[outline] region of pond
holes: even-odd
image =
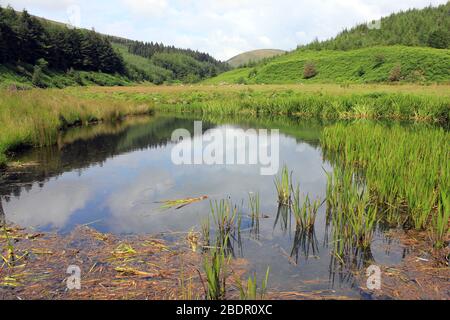
[[[158,234],[169,239],[177,234],[200,229],[201,222],[211,214],[210,201],[227,199],[237,206],[243,217],[241,237],[234,247],[234,256],[248,259],[250,272],[256,271],[259,276],[265,273],[267,266],[271,267],[270,290],[316,293],[322,296],[345,296],[355,298],[367,298],[359,288],[349,269],[341,268],[332,254],[329,232],[326,221],[326,204],[320,207],[313,234],[305,235],[297,233],[293,218],[278,211],[277,195],[273,175],[260,175],[260,165],[175,165],[171,157],[173,147],[178,144],[171,141],[172,132],[182,127],[193,133],[195,120],[203,120],[203,135],[207,129],[241,132],[237,129],[262,129],[279,128],[280,172],[282,165],[287,165],[303,196],[307,194],[313,199],[325,199],[327,182],[326,171],[334,170],[320,148],[320,134],[324,124],[319,122],[280,118],[261,121],[246,118],[222,120],[162,115],[146,118],[132,118],[117,124],[108,124],[72,129],[61,135],[57,146],[30,150],[16,158],[24,163],[37,163],[37,166],[25,166],[1,178],[0,185],[1,205],[8,222],[42,231],[70,232],[78,225],[87,224],[100,231],[121,235],[132,234]],[[361,268],[370,264],[400,263],[405,251],[395,239],[387,238],[380,227],[376,233],[369,253],[361,257],[353,266]],[[262,218],[256,234],[251,224],[248,194],[260,194]],[[209,198],[180,208],[163,209],[161,201],[202,196]]]

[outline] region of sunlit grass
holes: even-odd
[[[151,109],[145,105],[132,102],[125,103],[106,98],[100,100],[76,97],[61,90],[37,90],[14,92],[0,91],[0,164],[5,164],[7,159],[6,152],[27,146],[46,146],[56,143],[59,130],[75,125],[85,125],[89,123],[101,121],[114,121],[119,120],[125,116],[150,113]]]
[[[335,173],[329,177],[328,192],[328,202],[330,206],[339,208],[339,213],[351,212],[345,217],[344,226],[348,221],[354,233],[358,234],[360,245],[369,246],[367,241],[371,236],[364,231],[371,229],[376,219],[386,219],[391,223],[396,221],[403,226],[411,226],[418,230],[430,230],[436,244],[440,246],[448,231],[448,187],[450,183],[450,134],[443,129],[426,127],[406,128],[399,125],[388,126],[379,124],[358,123],[349,125],[339,124],[326,128],[323,133],[322,143],[327,155],[336,165]],[[357,182],[363,180],[363,187]]]

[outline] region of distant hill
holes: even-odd
[[[243,53],[236,56],[228,60],[227,62],[231,67],[235,68],[244,66],[250,64],[260,62],[261,60],[284,54],[286,51],[275,49],[262,49],[260,50],[256,50]]]
[[[332,39],[321,42],[315,41],[292,52],[252,65],[230,71],[211,79],[207,79],[205,83],[217,84],[224,83],[307,83],[311,82],[322,83],[330,82],[337,83],[366,83],[403,81],[408,82],[443,82],[450,83],[450,1],[446,4],[435,7],[428,7],[420,10],[416,9],[398,13],[382,18],[378,25],[370,26],[363,24],[349,30],[345,30]]]

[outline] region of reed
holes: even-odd
[[[431,232],[433,241],[434,241],[435,247],[439,249],[444,247],[449,234],[450,230],[448,226],[448,223],[450,219],[450,196],[443,191],[441,191],[440,198],[437,208],[437,213],[433,216]]]
[[[262,281],[260,289],[258,293],[257,278],[256,273],[251,277],[249,277],[247,281],[246,286],[243,285],[240,279],[235,279],[240,292],[240,300],[264,300],[267,290],[268,278],[269,280],[270,267],[268,267],[264,278]]]
[[[216,242],[217,246],[224,247],[229,244],[229,239],[235,234],[236,230],[239,230],[236,223],[240,221],[236,220],[239,218],[237,207],[234,207],[230,201],[224,200],[210,202],[211,214],[215,225],[216,231]]]
[[[210,220],[209,215],[207,218],[202,221],[201,226],[203,243],[203,247],[205,248],[210,246]]]
[[[0,165],[5,165],[7,161],[7,155],[9,151],[13,151],[24,147],[43,146],[55,144],[58,137],[58,132],[70,126],[81,125],[102,121],[116,121],[128,115],[148,114],[153,110],[147,105],[130,102],[121,102],[111,98],[97,99],[76,96],[65,91],[57,90],[37,90],[16,92],[0,91]]]
[[[321,205],[320,198],[313,201],[310,200],[309,195],[306,195],[305,201],[301,204],[300,193],[300,189],[299,184],[293,192],[294,195],[292,205],[292,211],[298,225],[303,229],[310,230],[314,228],[315,223],[318,211]]]
[[[289,206],[291,205],[291,190],[292,172],[290,175],[287,166],[285,165],[282,169],[280,176],[277,176],[274,181],[276,188],[278,196],[278,201],[280,205]]]
[[[260,207],[260,198],[259,193],[253,194],[249,193],[249,207],[251,215],[251,229],[254,234],[257,239],[259,235],[260,225],[261,214]]]
[[[224,246],[211,248],[204,258],[203,263],[203,267],[206,275],[207,285],[205,295],[207,300],[222,300],[226,298],[226,284],[228,276],[228,271],[227,267],[231,257],[227,257],[225,250],[227,244],[228,238],[227,236],[224,240]]]
[[[334,177],[329,178],[327,199],[329,206],[338,207],[344,212],[351,213],[353,228],[360,236],[370,238],[370,234],[365,235],[362,231],[371,227],[376,219],[384,219],[391,223],[396,221],[404,226],[411,225],[418,230],[432,229],[436,245],[442,246],[442,240],[448,232],[449,221],[445,202],[448,197],[448,187],[450,183],[450,133],[443,129],[424,126],[406,128],[396,124],[389,126],[381,124],[363,123],[338,124],[325,128],[321,141],[326,155],[336,166]],[[364,181],[364,187],[362,192],[358,180]],[[364,245],[369,245],[361,239]]]

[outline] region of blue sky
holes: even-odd
[[[373,20],[397,11],[446,3],[447,0],[270,0],[54,0],[0,0],[0,5],[5,6],[9,4],[19,10],[26,8],[30,13],[63,22],[73,21],[81,27],[92,28],[100,32],[145,41],[156,41],[185,48],[197,49],[211,54],[219,59],[225,60],[244,51],[265,48],[274,48],[288,50],[295,48],[299,44],[305,44],[317,37],[322,40],[333,36],[346,27],[350,27],[358,23]]]

